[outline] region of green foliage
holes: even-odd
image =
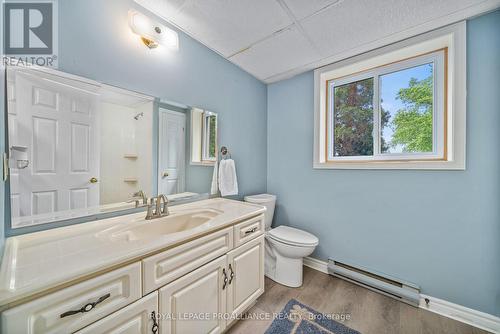
[[[402,145],[405,152],[431,152],[433,147],[432,138],[433,134],[432,130],[433,126],[433,80],[432,75],[427,78],[420,81],[414,78],[411,79],[407,88],[403,88],[399,90],[397,98],[401,100],[404,105],[404,109],[399,110],[392,121],[392,125],[394,132],[391,145]]]
[[[391,117],[390,112],[386,110],[382,107],[382,102],[381,105],[381,129],[383,129],[388,123],[389,125],[390,117]],[[382,152],[386,152],[388,151],[390,147],[390,143],[387,143],[384,137],[380,136],[381,153]]]
[[[209,119],[209,157],[216,157],[216,139],[217,135],[216,133],[217,129],[216,127],[217,121],[216,116],[210,116]]]
[[[334,110],[334,154],[337,156],[364,156],[373,154],[373,78],[369,78],[364,80],[336,87],[334,99],[335,103]]]
[[[373,77],[355,82],[335,87],[334,92],[334,156],[369,156],[373,154]],[[404,107],[397,112],[391,121],[391,113],[381,107],[381,128],[389,126],[393,129],[392,141],[388,143],[381,135],[381,152],[387,152],[391,147],[402,146],[404,152],[431,152],[433,147],[432,139],[433,135],[433,78],[432,74],[424,80],[410,79],[408,87],[400,89],[397,95],[397,99],[401,100]]]

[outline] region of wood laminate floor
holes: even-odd
[[[265,292],[259,299],[255,305],[248,313],[252,315],[256,315],[262,319],[270,314],[280,312],[290,299],[295,299],[321,313],[350,315],[350,320],[345,320],[343,324],[364,334],[389,334],[393,333],[428,334],[448,333],[459,334],[484,334],[488,332],[473,327],[419,308],[412,307],[406,304],[359,286],[309,268],[304,267],[304,285],[299,288],[287,288],[266,278]],[[254,318],[239,321],[227,332],[234,334],[255,334],[264,333],[273,320],[258,320]]]

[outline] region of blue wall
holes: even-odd
[[[240,195],[266,190],[266,108],[267,92],[264,84],[199,43],[180,32],[180,48],[178,52],[155,50],[148,50],[128,28],[127,13],[129,9],[135,8],[143,12],[148,13],[130,0],[114,0],[110,1],[90,0],[59,1],[59,35],[60,51],[59,66],[61,70],[148,94],[167,100],[204,108],[219,113],[219,142],[229,147],[237,164],[240,190]],[[212,168],[189,166],[187,177],[193,183],[206,182],[211,179]],[[208,182],[205,192],[210,191]]]
[[[314,170],[312,166],[313,152],[313,73],[309,72],[288,80],[268,85],[268,191],[279,195],[275,223],[295,226],[309,231],[320,237],[320,244],[313,256],[323,259],[331,257],[363,266],[419,284],[423,293],[500,316],[500,197],[500,93],[500,11],[467,22],[468,70],[467,171],[406,171]]]
[[[263,192],[266,190],[266,160],[267,92],[266,85],[199,43],[182,33],[179,34],[180,48],[178,52],[163,50],[148,50],[128,28],[127,14],[129,9],[136,9],[154,17],[131,0],[74,0],[70,1],[59,1],[59,70],[93,79],[102,82],[141,92],[167,100],[204,108],[219,113],[219,143],[228,146],[236,162],[240,195]],[[204,182],[203,189],[208,192],[213,168],[192,166],[186,174],[191,183]],[[10,230],[10,223],[7,218],[5,223],[7,236],[17,232]],[[22,229],[22,233],[30,232],[40,228],[32,229]],[[54,227],[54,224],[41,227]]]
[[[149,51],[130,35],[127,25],[127,10],[137,6],[130,0],[74,0],[59,2],[60,18],[60,68],[65,71],[170,100],[218,111],[220,118],[220,143],[228,146],[237,163],[241,195],[266,191],[266,173],[268,191],[279,195],[275,223],[295,226],[311,231],[320,237],[320,244],[314,256],[324,259],[331,257],[358,264],[420,284],[424,293],[496,315],[500,315],[500,180],[500,130],[500,82],[500,39],[500,11],[473,20],[468,23],[468,83],[467,170],[456,172],[410,171],[368,171],[312,170],[313,112],[313,73],[309,72],[286,81],[266,86],[198,43],[181,33],[179,53]],[[192,177],[204,180],[211,175],[211,168],[195,167]],[[3,145],[3,118],[0,122],[0,150]],[[0,224],[0,247],[3,242],[3,224]],[[0,188],[0,201],[4,190],[3,184]],[[6,220],[7,234],[12,233]],[[0,104],[3,108],[3,93]]]

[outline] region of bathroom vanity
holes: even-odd
[[[115,333],[222,333],[236,320],[237,316],[248,309],[264,291],[264,207],[247,203],[217,198],[171,207],[171,215],[147,221],[143,212],[13,237],[7,239],[1,268],[0,289],[1,333],[102,333],[111,331]]]

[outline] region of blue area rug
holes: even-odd
[[[277,316],[264,334],[360,334],[359,332],[349,328],[336,321],[331,319],[333,316],[324,315],[304,305],[293,299],[292,298]]]

